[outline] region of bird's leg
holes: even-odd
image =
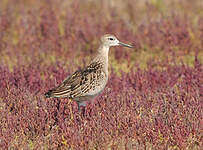
[[[86,106],[86,102],[84,101],[82,102],[77,102],[78,106],[78,111],[81,112],[81,106],[85,106],[84,107]]]
[[[77,102],[78,108],[78,112],[80,112],[80,106],[79,102]]]

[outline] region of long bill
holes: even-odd
[[[119,41],[119,45],[131,48],[133,48],[133,46],[120,42]]]

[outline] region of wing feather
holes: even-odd
[[[63,97],[74,98],[82,96],[85,96],[85,92],[86,93],[95,85],[92,85],[93,83],[96,84],[95,82],[95,78],[99,78],[100,75],[98,74],[101,74],[102,65],[103,65],[102,63],[94,62],[82,70],[79,70],[75,72],[75,73],[68,77],[58,86],[48,91],[45,95],[47,97]]]

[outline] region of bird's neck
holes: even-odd
[[[102,63],[106,63],[107,66],[108,64],[108,56],[109,50],[109,46],[103,45],[102,45],[98,48],[97,52],[98,50],[97,55],[97,57],[101,58],[104,62]]]
[[[97,52],[98,50],[97,54],[104,57],[108,59],[108,58],[109,49],[110,47],[106,45],[102,45],[98,48]]]
[[[108,73],[108,58],[109,48],[111,47],[104,45],[102,45],[98,48],[97,53],[97,54],[94,60],[95,61],[102,63],[105,71],[106,72]]]

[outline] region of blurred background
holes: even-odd
[[[186,1],[188,0],[172,0],[168,1],[158,0],[128,0],[124,1],[120,0],[76,0],[72,1],[60,0],[47,0],[43,1],[39,0],[32,1],[20,0],[1,0],[0,5],[0,46],[1,64],[6,64],[11,69],[19,63],[24,65],[28,65],[33,62],[45,64],[53,64],[57,62],[67,63],[66,65],[69,69],[69,62],[78,65],[80,60],[84,60],[88,62],[90,54],[93,54],[99,43],[100,36],[109,33],[116,35],[122,42],[131,43],[135,45],[134,51],[124,50],[121,48],[116,48],[110,52],[110,58],[112,63],[112,67],[117,70],[121,69],[127,71],[132,66],[136,64],[145,69],[149,60],[164,61],[172,62],[175,58],[178,63],[182,61],[189,65],[193,65],[194,57],[197,53],[201,63],[203,55],[202,49],[203,23],[203,4],[202,0]],[[119,63],[119,69],[117,66]]]
[[[202,146],[202,115],[203,81],[203,0],[70,0],[0,0],[0,149],[106,149],[111,150],[135,149],[139,150],[150,149],[178,149],[200,150]],[[100,43],[100,37],[108,33],[113,34],[122,42],[134,45],[134,50],[120,47],[111,48],[109,55],[109,79],[108,84],[103,93],[95,99],[94,103],[87,105],[84,114],[77,111],[77,105],[68,99],[45,99],[44,94],[49,89],[54,87],[63,81],[66,76],[89,63]]]

